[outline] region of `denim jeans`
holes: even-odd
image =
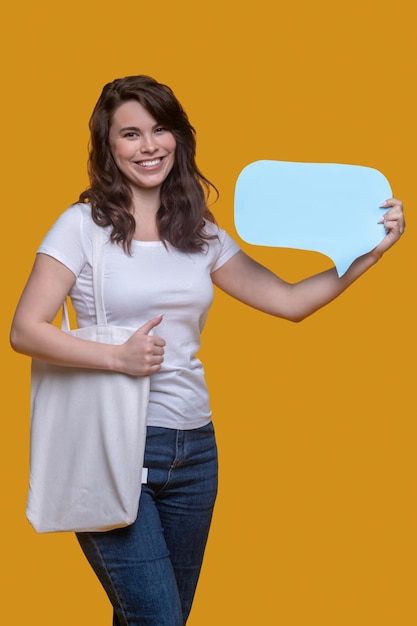
[[[217,450],[212,423],[198,429],[181,431],[156,427],[148,427],[144,466],[148,468],[148,482],[142,485],[138,517],[135,523],[131,526],[102,533],[78,533],[77,538],[86,556],[104,588],[113,606],[113,626],[182,626],[186,623],[191,607],[201,567],[217,491]]]

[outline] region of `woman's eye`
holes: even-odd
[[[166,129],[163,127],[157,127],[155,130],[155,132],[159,134],[165,131]]]
[[[123,136],[123,137],[128,138],[133,138],[137,137],[137,133],[133,131],[127,131]]]

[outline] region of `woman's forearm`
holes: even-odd
[[[330,269],[289,286],[292,292],[290,300],[291,304],[291,312],[288,317],[293,321],[301,321],[313,313],[332,301],[337,297],[371,267],[377,262],[381,255],[377,253],[371,253],[357,258],[340,278],[335,268]]]
[[[10,335],[10,341],[14,350],[23,354],[55,364],[73,367],[90,368],[106,370],[115,370],[117,349],[113,345],[95,342],[75,337],[47,322],[41,322],[26,324],[18,318],[13,323]]]

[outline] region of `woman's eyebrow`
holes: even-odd
[[[141,132],[141,130],[139,127],[135,126],[127,126],[119,129],[119,132],[132,131],[136,131]],[[158,122],[159,123],[155,123],[152,128],[155,129],[161,126],[162,125]]]
[[[119,132],[130,131],[139,131],[140,133],[140,128],[135,126],[125,126],[127,127],[122,127],[119,131]]]

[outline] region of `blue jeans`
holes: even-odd
[[[201,567],[217,491],[217,450],[212,423],[198,429],[181,431],[156,427],[148,427],[144,466],[148,468],[148,482],[142,486],[138,517],[135,523],[131,526],[102,533],[78,533],[77,538],[86,556],[104,588],[113,606],[113,626],[182,626],[186,623],[191,607]]]

